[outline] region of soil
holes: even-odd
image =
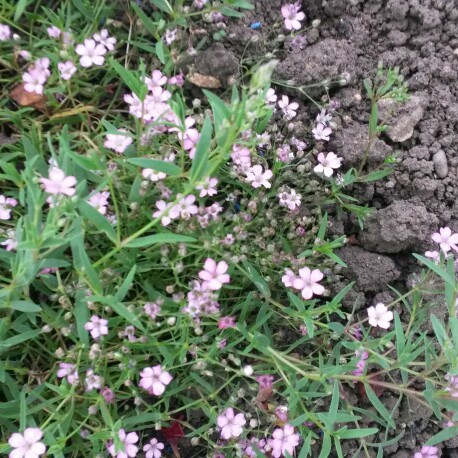
[[[278,36],[281,29],[280,7],[284,2],[280,0],[254,0],[255,9],[242,20],[228,23],[226,30],[227,37],[219,44],[218,61],[224,61],[222,49],[226,49],[231,62],[234,54],[240,61],[248,63],[275,58],[280,61],[273,79],[301,86],[329,79],[336,81],[345,80],[345,86],[333,85],[330,97],[340,102],[338,126],[327,148],[343,157],[345,167],[359,165],[367,139],[368,108],[363,91],[362,79],[374,75],[380,61],[386,67],[398,67],[409,86],[410,100],[402,107],[381,106],[380,114],[391,127],[374,145],[368,157],[369,166],[381,163],[386,156],[395,154],[400,160],[393,174],[382,180],[357,189],[361,202],[377,209],[362,231],[351,221],[332,221],[331,230],[337,234],[354,234],[358,245],[342,248],[340,255],[348,264],[347,279],[356,280],[355,290],[347,297],[348,306],[358,308],[369,305],[374,299],[389,298],[387,282],[406,289],[419,267],[411,256],[412,252],[422,253],[433,246],[430,235],[440,227],[447,226],[458,232],[458,138],[455,134],[458,128],[458,0],[302,0],[302,9],[306,15],[306,31],[299,34],[303,37],[301,47],[291,48],[291,38]],[[384,450],[383,457],[410,457],[430,437],[442,429],[442,425],[423,407],[404,399],[395,415],[406,432],[401,439]],[[298,119],[309,132],[318,109],[295,90],[288,93],[301,104]],[[440,445],[442,457],[458,457],[458,437]],[[397,398],[385,392],[381,399],[387,407],[394,406]],[[348,443],[344,456],[356,456],[357,444]],[[261,28],[254,30],[249,25],[261,21]],[[322,22],[313,29],[311,23],[318,18]],[[444,313],[439,304],[437,314]]]

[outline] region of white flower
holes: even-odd
[[[7,443],[14,449],[9,454],[9,458],[38,458],[46,452],[46,447],[40,440],[43,436],[43,432],[38,428],[26,428],[23,434],[17,433],[13,433]]]
[[[84,44],[78,44],[75,49],[76,53],[81,56],[80,60],[80,64],[84,67],[90,67],[93,65],[103,65],[105,60],[103,56],[106,54],[107,50],[102,44],[98,44],[92,39],[85,39]]]
[[[23,74],[22,78],[25,83],[24,88],[27,92],[33,92],[37,94],[43,94],[44,84],[46,81],[46,75],[39,69],[35,68]]]
[[[164,172],[161,172],[148,168],[142,170],[142,176],[146,179],[148,179],[153,182],[156,182],[163,179],[167,176]]]
[[[319,153],[317,158],[319,162],[319,164],[313,168],[316,174],[322,174],[327,177],[331,177],[333,174],[333,169],[338,169],[341,165],[342,158],[339,158],[335,153],[331,152],[326,155],[326,157],[323,152]]]
[[[264,172],[262,166],[258,164],[248,168],[245,172],[247,181],[251,183],[254,188],[258,188],[262,186],[269,188],[271,187],[271,183],[268,181],[273,175],[272,171],[268,169]]]
[[[118,153],[122,154],[133,141],[131,137],[125,134],[127,131],[123,129],[119,129],[118,134],[106,134],[106,139],[104,143],[105,147],[113,150]]]
[[[390,323],[394,317],[393,312],[388,310],[388,309],[383,303],[379,303],[374,306],[369,307],[367,311],[368,312],[369,322],[370,326],[379,327],[383,329],[387,329],[390,327]]]

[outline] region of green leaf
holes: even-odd
[[[264,297],[269,298],[271,297],[271,293],[268,285],[264,279],[254,267],[246,260],[241,262],[242,263],[246,271],[244,272],[248,277],[255,285]]]
[[[121,286],[115,295],[115,298],[119,301],[123,301],[132,286],[137,267],[138,266],[134,265],[129,272],[127,276],[123,282]]]
[[[405,338],[403,329],[401,321],[397,312],[394,312],[395,323],[396,345],[396,349],[398,357],[398,358],[403,354],[405,347]]]
[[[386,408],[379,399],[372,389],[368,383],[364,383],[365,390],[368,397],[370,401],[375,408],[380,414],[387,423],[394,429],[396,429],[395,424],[391,415]]]
[[[380,430],[377,428],[363,428],[359,429],[349,429],[339,432],[335,434],[341,439],[353,439],[365,437],[375,434]]]
[[[328,215],[326,211],[320,223],[320,227],[317,234],[317,238],[322,242],[324,241],[324,237],[325,237],[328,224]]]
[[[332,427],[335,423],[339,404],[340,396],[338,382],[334,380],[334,385],[333,390],[330,407],[329,410],[327,417],[329,424]]]
[[[147,424],[153,426],[157,421],[161,420],[162,416],[160,412],[143,412],[145,413],[137,414],[132,417],[123,419],[123,426],[128,426],[133,428],[139,425]]]
[[[457,436],[458,434],[458,426],[455,426],[444,429],[432,437],[427,441],[425,445],[432,446],[436,445],[447,440]]]
[[[208,115],[205,119],[200,136],[200,138],[197,144],[195,153],[194,157],[192,161],[191,171],[191,175],[190,177],[192,182],[196,183],[200,181],[204,178],[208,164],[210,152],[209,152],[212,135],[212,124]]]
[[[319,458],[328,458],[330,454],[332,445],[332,439],[330,435],[326,433],[323,435],[322,446],[320,453]]]
[[[131,90],[134,93],[141,99],[143,94],[142,93],[142,87],[144,86],[134,74],[125,68],[112,58],[110,58],[109,62],[115,71],[117,72],[121,79]]]
[[[456,284],[455,277],[450,275],[449,273],[438,265],[431,261],[425,257],[414,253],[413,256],[428,267],[438,275],[447,283],[454,287],[456,286]]]
[[[153,5],[154,5],[160,10],[169,14],[173,14],[173,9],[170,4],[167,0],[150,0]]]
[[[113,227],[107,219],[98,211],[91,205],[86,201],[81,201],[78,205],[78,209],[83,216],[99,230],[103,232],[116,244],[116,233]]]
[[[158,28],[156,24],[139,8],[135,2],[131,2],[131,6],[132,8],[140,19],[146,30],[152,35],[157,38],[158,34]]]
[[[211,106],[214,118],[215,127],[215,131],[217,135],[217,139],[221,141],[224,137],[218,135],[220,131],[221,126],[224,120],[229,120],[230,116],[230,111],[229,109],[221,98],[209,91],[204,89],[203,91],[207,98]],[[220,144],[220,141],[217,142]]]
[[[169,162],[154,159],[146,158],[130,158],[126,161],[132,164],[144,168],[150,168],[160,172],[166,173],[167,175],[176,176],[180,175],[182,172],[181,168],[174,164]]]
[[[163,65],[165,65],[166,61],[165,52],[164,42],[161,40],[160,40],[156,42],[155,48],[155,52],[158,58]]]
[[[179,234],[167,233],[161,233],[152,235],[138,238],[124,245],[129,248],[136,248],[147,247],[156,244],[163,244],[170,243],[174,244],[179,243],[190,243],[198,241],[196,238]]]
[[[29,340],[32,339],[36,338],[41,332],[41,330],[30,330],[28,331],[27,331],[0,342],[0,351],[2,351],[9,348]]]
[[[41,312],[42,308],[31,301],[29,300],[16,300],[11,302],[11,308],[22,312],[31,313],[36,313]]]
[[[20,425],[20,430],[22,431],[26,428],[27,424],[26,411],[27,411],[26,398],[26,389],[28,389],[28,385],[23,385],[20,395],[20,413],[19,417]]]
[[[17,22],[20,17],[21,17],[28,5],[28,0],[19,0],[15,8],[15,12],[13,21],[16,22]]]

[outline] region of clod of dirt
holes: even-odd
[[[424,108],[427,103],[426,98],[414,95],[405,104],[399,104],[392,100],[383,100],[379,101],[379,116],[382,121],[389,125],[387,132],[388,137],[394,142],[404,142],[412,137],[415,127],[423,117],[424,113]]]
[[[222,44],[218,43],[205,50],[193,56],[187,56],[178,63],[179,68],[185,73],[190,81],[201,87],[211,87],[209,88],[224,87],[233,84],[239,73],[239,60],[233,52],[227,49]]]
[[[363,158],[368,144],[368,126],[363,124],[355,123],[334,132],[334,136],[329,143],[329,150],[334,152],[344,158],[345,166],[354,166],[359,164]],[[392,152],[391,148],[383,140],[377,139],[373,144],[369,152],[367,160],[368,164],[380,163]]]
[[[355,281],[358,288],[362,291],[378,291],[385,288],[387,284],[399,278],[400,273],[392,259],[386,256],[370,252],[356,246],[346,246],[338,251],[338,255],[342,258],[349,268],[343,272],[350,280]]]
[[[406,250],[413,250],[418,251],[430,237],[430,234],[436,230],[439,223],[438,219],[433,213],[429,213],[426,208],[422,203],[413,203],[406,201],[396,201],[387,207],[378,211],[367,219],[365,230],[359,235],[359,241],[364,248],[380,253],[397,253]]]
[[[436,173],[439,178],[445,178],[448,174],[448,165],[446,155],[444,151],[440,150],[434,154],[433,157],[434,168]]]
[[[36,109],[41,111],[45,111],[45,103],[46,99],[43,94],[38,94],[34,92],[29,92],[24,89],[25,83],[20,83],[13,88],[10,93],[10,97],[19,105],[23,106],[32,107]]]
[[[320,81],[327,79],[333,79],[344,73],[348,73],[353,80],[354,73],[359,71],[356,66],[356,52],[353,46],[344,40],[337,40],[329,38],[307,47],[303,50],[290,53],[278,66],[275,73],[274,79],[285,80],[294,80],[295,85],[302,85]]]

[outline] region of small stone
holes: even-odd
[[[442,150],[438,150],[433,156],[434,169],[438,177],[442,179],[446,177],[448,174],[448,167],[446,155],[444,151]]]

